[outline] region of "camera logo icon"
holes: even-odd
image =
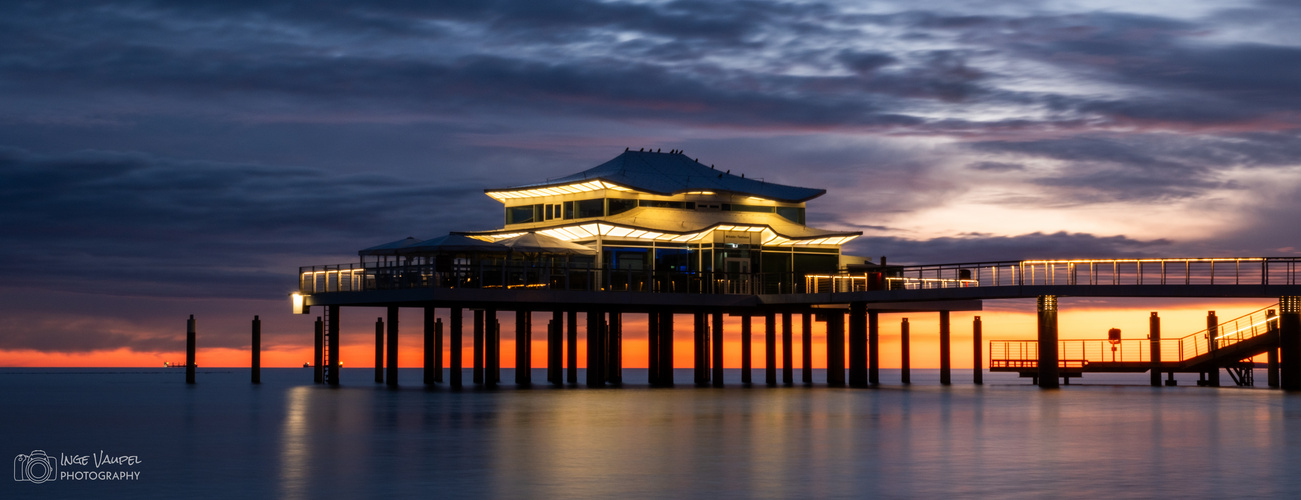
[[[57,476],[57,461],[52,459],[42,450],[35,450],[28,454],[18,454],[14,461],[14,481],[25,481],[37,484],[55,480]]]

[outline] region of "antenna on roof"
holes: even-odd
[[[643,152],[644,150],[644,148],[639,148],[639,152]]]
[[[715,167],[712,163],[711,165],[711,169],[715,169]]]
[[[730,175],[730,170],[729,168],[726,172],[726,173]]]
[[[743,172],[741,175],[741,178],[744,178],[745,176],[745,175]]]
[[[625,148],[625,152],[629,151],[629,149],[631,148],[627,147]]]
[[[661,152],[661,149],[657,148],[656,152],[658,153]]]
[[[697,163],[699,163],[699,159],[697,157],[694,161]]]

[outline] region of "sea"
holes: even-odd
[[[184,369],[0,369],[0,452],[14,457],[14,480],[0,480],[0,498],[619,498],[1301,498],[1301,395],[1265,388],[1264,370],[1256,371],[1256,387],[1197,387],[1195,375],[1180,375],[1178,387],[1149,387],[1147,375],[1090,374],[1056,390],[1040,390],[1014,374],[986,373],[984,385],[973,385],[970,370],[955,370],[952,385],[940,386],[937,370],[912,370],[912,385],[900,384],[898,370],[882,370],[880,387],[827,388],[824,371],[815,371],[815,385],[780,386],[741,386],[739,370],[727,370],[725,388],[695,388],[692,370],[677,370],[675,388],[649,388],[645,370],[625,369],[622,388],[515,386],[513,370],[503,369],[499,389],[423,387],[420,369],[401,369],[396,390],[375,382],[372,368],[344,368],[339,388],[313,384],[311,369],[263,369],[261,385],[251,384],[249,368],[199,368],[195,385],[184,384]],[[545,380],[545,370],[534,370],[533,380]]]

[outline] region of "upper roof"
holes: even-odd
[[[803,202],[824,194],[826,190],[769,183],[760,180],[750,179],[717,170],[693,160],[682,153],[666,153],[635,151],[625,151],[614,159],[582,172],[540,183],[521,185],[503,189],[489,189],[484,191],[505,191],[562,185],[595,180],[601,180],[636,190],[665,196],[690,191],[703,191],[726,192],[748,195],[785,202]]]

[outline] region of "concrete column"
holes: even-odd
[[[661,386],[670,387],[674,387],[674,314],[670,311],[662,312],[662,316],[659,322],[660,330],[659,340],[661,344],[660,353],[660,360],[661,364],[660,368]]]
[[[1160,364],[1161,366],[1161,324],[1158,312],[1154,311],[1150,313],[1149,324],[1150,358],[1152,365],[1150,375],[1150,385],[1154,387],[1158,387],[1162,386]]]
[[[387,352],[387,364],[386,369],[387,385],[391,387],[398,387],[398,367],[399,307],[388,307]]]
[[[375,379],[376,383],[384,383],[384,322],[383,317],[378,317],[375,326],[375,361],[374,365]]]
[[[472,380],[474,384],[482,384],[484,380],[484,310],[473,310],[473,363]]]
[[[723,361],[724,353],[724,342],[723,313],[717,311],[712,314],[713,321],[712,324],[712,375],[711,377],[713,386],[721,388],[724,384],[724,365]]]
[[[976,385],[983,385],[983,326],[980,316],[975,316],[973,320],[973,383]]]
[[[647,362],[648,372],[648,382],[652,387],[660,385],[660,371],[661,363],[659,358],[661,345],[659,338],[660,332],[659,320],[661,315],[658,311],[651,310],[647,315],[648,358]]]
[[[802,324],[802,382],[807,385],[812,384],[812,342],[812,314],[806,310],[801,314]]]
[[[458,307],[450,308],[449,314],[450,326],[450,333],[448,350],[449,354],[449,369],[450,383],[451,387],[458,389],[462,387],[463,374],[462,355],[463,320],[463,313],[462,309]]]
[[[951,348],[950,311],[940,311],[939,315],[940,323],[940,382],[943,386],[951,384]]]
[[[880,385],[879,374],[879,339],[880,335],[879,320],[879,313],[874,310],[868,310],[867,325],[868,332],[867,341],[867,360],[868,364],[867,375],[867,383],[873,386]]]
[[[567,382],[570,384],[578,384],[578,379],[577,364],[578,354],[577,341],[578,323],[576,310],[569,310],[568,315],[567,350]]]
[[[906,384],[910,384],[910,326],[908,318],[901,319],[901,383]]]
[[[339,321],[340,313],[338,305],[327,306],[327,317],[328,331],[326,332],[327,338],[328,351],[327,355],[328,359],[327,382],[330,385],[339,385],[340,355],[340,332]]]
[[[252,330],[251,351],[252,356],[251,363],[251,383],[256,384],[260,384],[260,368],[261,322],[259,317],[255,315],[251,326]]]
[[[586,372],[586,386],[591,387],[600,387],[605,385],[605,376],[603,367],[604,349],[604,344],[601,333],[602,313],[598,311],[588,310],[586,314],[587,365]]]
[[[850,304],[849,313],[849,336],[848,340],[849,346],[849,386],[854,387],[867,387],[867,305],[863,302],[855,302]]]
[[[700,311],[693,312],[693,325],[694,383],[698,386],[703,386],[709,384],[709,376],[707,340],[707,322],[705,313]]]
[[[622,327],[621,312],[617,310],[613,310],[609,312],[607,343],[608,352],[607,359],[607,382],[617,386],[622,384]]]
[[[196,321],[192,314],[187,321],[186,367],[186,384],[195,384],[196,343],[197,331]]]
[[[324,354],[323,350],[324,346],[324,324],[322,318],[318,317],[314,326],[314,354],[313,363],[314,375],[313,379],[315,383],[319,384],[324,382],[324,377],[323,360]]]
[[[776,371],[776,320],[774,312],[768,312],[765,316],[765,360],[766,364],[765,373],[765,383],[770,386],[775,386],[777,382]]]
[[[430,316],[435,317],[434,322],[434,339],[433,356],[434,368],[432,381],[436,383],[441,383],[444,381],[443,374],[443,368],[444,364],[443,359],[443,323],[437,318],[433,307],[428,308]]]
[[[500,328],[495,309],[488,309],[483,311],[484,317],[484,384],[489,387],[496,387],[500,380]]]
[[[548,331],[548,381],[554,385],[563,385],[564,323],[564,313],[560,310],[554,310]]]
[[[793,343],[792,320],[790,311],[783,311],[781,320],[782,324],[782,378],[783,384],[788,386],[793,385]]]
[[[1278,326],[1279,332],[1280,385],[1282,389],[1290,391],[1301,390],[1301,297],[1293,296],[1280,297],[1280,305]]]
[[[525,386],[531,385],[531,311],[525,310],[516,310],[516,338],[515,361],[515,384]]]
[[[423,337],[422,346],[423,350],[422,365],[422,383],[425,385],[433,385],[435,381],[434,354],[435,348],[434,342],[435,319],[435,312],[433,307],[424,307],[422,320],[423,326]]]
[[[829,386],[838,387],[843,387],[845,383],[844,329],[845,331],[844,314],[839,310],[830,310],[826,313],[827,323],[827,353],[828,357],[827,366],[827,382]]]
[[[1038,333],[1038,383],[1041,388],[1059,388],[1059,379],[1057,320],[1058,312],[1057,297],[1052,295],[1046,295],[1037,297]]]
[[[1267,379],[1269,387],[1279,387],[1280,383],[1279,378],[1279,352],[1278,343],[1279,339],[1277,311],[1271,309],[1267,311],[1267,327],[1269,330],[1267,334],[1273,339],[1271,346],[1267,352]]]
[[[742,352],[741,381],[743,385],[750,385],[752,382],[752,316],[748,314],[742,314],[741,347]]]
[[[1218,348],[1219,325],[1218,318],[1215,311],[1208,311],[1207,322],[1207,339],[1208,349],[1211,354],[1212,366],[1208,374],[1206,385],[1213,387],[1220,387],[1220,368],[1218,365],[1218,358],[1217,354]]]

